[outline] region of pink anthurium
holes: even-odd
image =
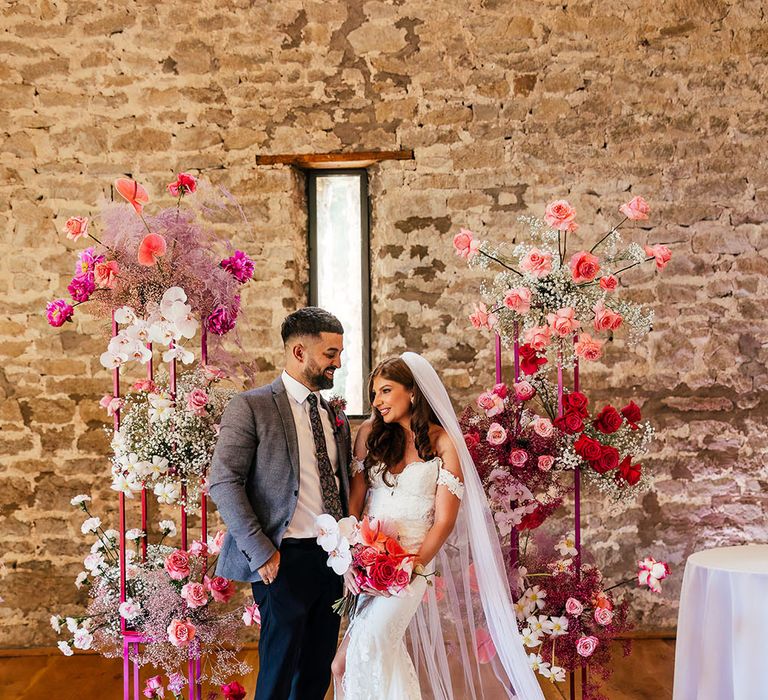
[[[142,240],[138,248],[138,254],[137,256],[139,264],[150,267],[156,264],[158,259],[166,254],[167,247],[166,240],[162,235],[155,233],[148,233]]]
[[[127,178],[119,178],[114,181],[114,186],[118,193],[132,205],[138,214],[142,214],[143,204],[148,203],[149,199],[148,195],[145,189],[134,180]]]

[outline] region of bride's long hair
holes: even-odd
[[[409,367],[400,357],[383,360],[371,374],[368,381],[368,392],[372,410],[372,427],[367,440],[367,455],[364,462],[366,476],[370,482],[370,469],[380,464],[384,466],[382,477],[385,483],[391,486],[387,478],[393,468],[403,460],[406,450],[406,433],[398,423],[386,423],[377,409],[372,406],[375,396],[373,386],[374,380],[379,377],[393,381],[404,386],[414,397],[411,408],[411,427],[414,434],[414,442],[420,459],[427,461],[434,458],[435,454],[430,438],[430,425],[442,425],[419,388]]]

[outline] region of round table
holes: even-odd
[[[681,593],[676,646],[673,700],[768,700],[768,556],[768,545],[745,545],[706,550],[690,555],[686,564]]]

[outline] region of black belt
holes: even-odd
[[[320,547],[317,543],[316,538],[312,537],[308,538],[297,538],[289,537],[287,538],[283,538],[281,542],[281,546],[286,545],[305,548],[309,548]]]

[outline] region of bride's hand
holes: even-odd
[[[386,591],[380,591],[376,590],[364,585],[361,587],[361,591],[366,594],[372,596],[391,597],[390,593]]]
[[[350,568],[344,575],[344,581],[345,587],[350,593],[354,595],[358,595],[361,591],[361,589],[355,578],[355,576]]]

